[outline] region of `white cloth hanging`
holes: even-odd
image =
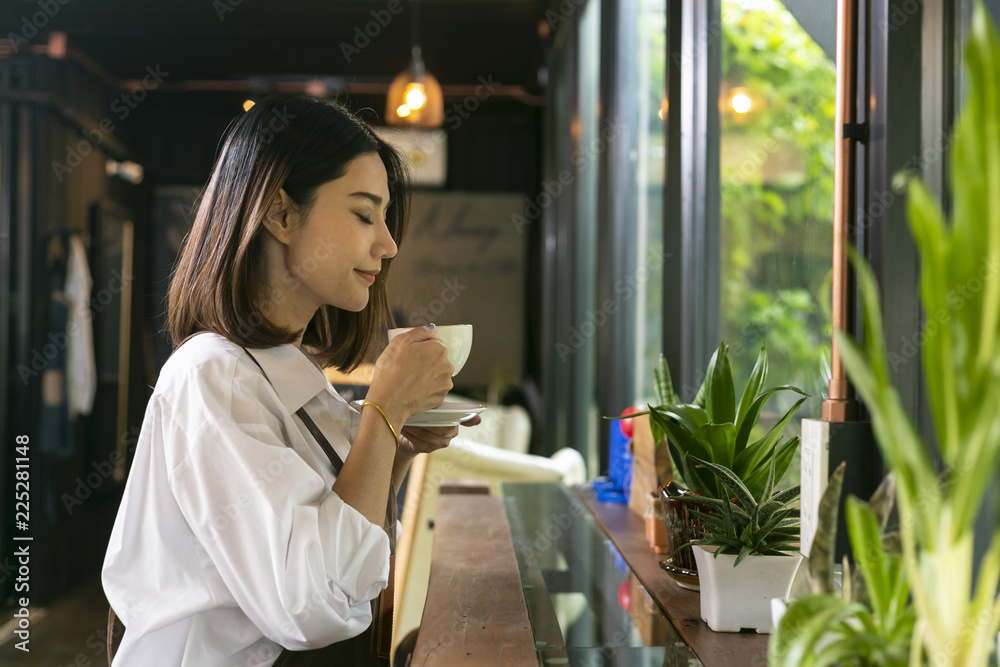
[[[96,394],[97,378],[92,321],[91,296],[92,280],[83,242],[79,235],[72,235],[69,240],[70,247],[64,293],[70,302],[66,334],[66,352],[68,399],[67,403],[70,419],[74,419],[79,415],[86,415],[91,412]]]

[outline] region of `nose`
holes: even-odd
[[[393,257],[397,254],[398,250],[397,246],[384,220],[380,227],[379,235],[373,248],[373,253],[377,259],[388,259]]]

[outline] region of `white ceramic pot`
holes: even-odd
[[[794,577],[803,559],[801,555],[791,556],[748,556],[737,567],[733,566],[737,555],[724,554],[714,557],[715,547],[694,546],[693,550],[698,566],[702,618],[712,630],[722,632],[738,632],[743,628],[753,629],[760,633],[770,633],[772,629],[771,598],[788,598]]]

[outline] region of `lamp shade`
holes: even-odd
[[[435,77],[426,71],[419,47],[413,47],[413,60],[406,69],[394,78],[389,87],[386,106],[385,120],[388,125],[427,128],[440,127],[443,123],[443,96],[441,87]]]

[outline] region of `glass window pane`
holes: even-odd
[[[638,20],[635,26],[638,48],[638,83],[639,127],[637,165],[634,188],[637,205],[637,283],[638,291],[636,367],[643,370],[636,377],[639,402],[653,401],[654,395],[652,370],[662,349],[663,186],[664,182],[664,145],[666,29],[665,0],[639,0]]]
[[[830,336],[819,297],[831,266],[835,89],[835,64],[778,0],[722,0],[723,37],[720,94],[720,333],[729,346],[737,387],[743,387],[762,345],[766,343],[769,361],[768,385],[794,384],[813,396],[798,412],[798,417],[818,417],[827,379]],[[783,392],[769,403],[761,428],[778,419],[796,399],[792,392]]]

